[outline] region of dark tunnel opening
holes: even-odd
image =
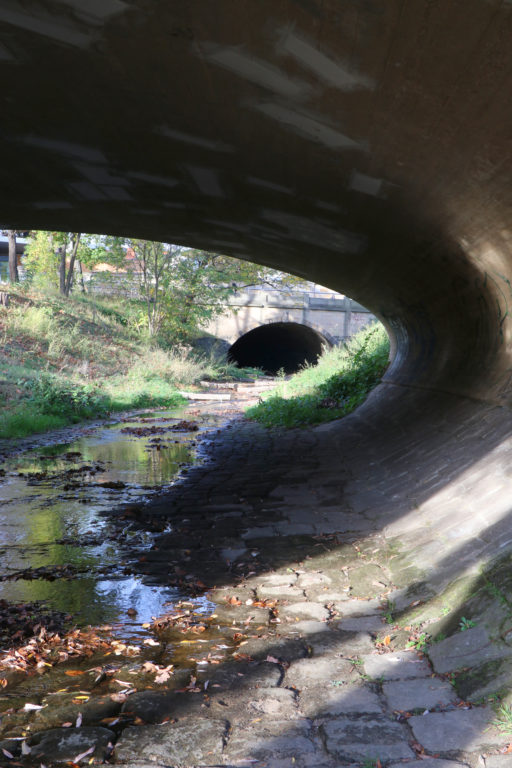
[[[316,364],[326,340],[315,331],[308,327],[301,324],[290,322],[268,324],[257,328],[245,334],[232,345],[228,353],[228,358],[240,367],[257,367],[272,375],[283,369],[286,374],[297,372],[304,363]]]

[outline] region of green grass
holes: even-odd
[[[245,411],[247,417],[258,421],[268,427],[275,426],[294,427],[325,422],[344,416],[352,411],[365,400],[368,394],[379,382],[388,364],[389,340],[382,325],[377,324],[358,333],[349,344],[332,348],[324,352],[315,366],[306,366],[289,380],[281,383],[257,405]]]
[[[203,357],[181,347],[173,349],[168,342],[163,349],[139,329],[140,301],[110,298],[108,304],[93,297],[78,295],[66,299],[54,293],[8,287],[12,303],[8,309],[0,308],[0,438],[15,438],[105,416],[112,412],[149,407],[172,407],[185,402],[177,390],[197,386],[202,379],[225,380],[247,375],[247,371],[241,370],[221,359]]]
[[[496,707],[496,717],[490,724],[498,729],[505,737],[512,737],[512,708],[506,704]]]

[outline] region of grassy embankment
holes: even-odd
[[[308,365],[288,380],[282,382],[257,405],[247,410],[246,416],[269,427],[276,426],[294,427],[328,421],[347,415],[365,400],[368,394],[379,382],[388,364],[389,341],[383,325],[376,324],[359,332],[350,342],[324,351],[316,365]]]
[[[192,386],[202,379],[234,378],[244,373],[234,367],[177,349],[167,349],[150,342],[138,328],[140,303],[111,297],[99,299],[81,295],[67,299],[55,295],[9,288],[10,304],[8,309],[0,307],[0,438],[14,438],[61,427],[84,420],[106,416],[110,412],[145,407],[173,406],[183,401],[177,389]]]

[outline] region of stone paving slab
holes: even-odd
[[[314,636],[308,636],[308,644],[312,651],[314,656],[331,655],[335,656],[356,657],[363,654],[368,654],[372,652],[374,648],[374,643],[369,633],[363,632],[351,632],[340,629],[331,625],[330,632],[321,634],[318,637]]]
[[[226,762],[243,758],[250,760],[256,758],[260,759],[281,757],[292,758],[296,759],[305,754],[314,754],[317,750],[309,737],[311,733],[311,725],[309,720],[304,719],[298,722],[290,722],[286,720],[276,720],[263,723],[255,723],[252,727],[240,728],[234,727],[230,733],[227,745],[224,751],[224,757]]]
[[[369,617],[364,617],[348,618],[342,621],[342,626],[346,631],[361,632],[373,632],[375,633],[383,629],[383,624],[382,618],[378,616],[371,616]]]
[[[276,586],[264,584],[258,587],[258,595],[261,597],[288,599],[295,599],[300,600],[304,598],[304,592],[301,588],[294,586]]]
[[[129,727],[123,732],[116,746],[116,757],[118,761],[126,763],[134,760],[143,760],[153,762],[159,761],[165,765],[181,765],[210,766],[220,762],[222,758],[223,742],[227,729],[226,721],[218,720],[195,719],[187,722],[169,723],[152,726]]]
[[[353,663],[347,659],[332,657],[316,657],[292,662],[285,674],[284,685],[288,686],[292,686],[298,689],[309,688],[319,686],[325,688],[330,682],[335,681],[343,683],[357,680],[359,676],[354,667]]]
[[[391,680],[426,677],[431,675],[431,670],[426,659],[411,651],[398,651],[390,653],[366,655],[362,657],[366,674],[374,679]]]
[[[379,599],[364,600],[360,599],[349,599],[343,602],[340,606],[335,606],[343,618],[350,618],[370,616],[382,616],[383,614],[382,608],[383,602]]]
[[[436,671],[442,673],[464,667],[475,666],[483,662],[510,657],[512,657],[512,647],[491,640],[487,631],[484,627],[475,627],[455,634],[436,644],[429,649],[429,656]]]
[[[415,716],[409,719],[409,723],[417,740],[429,751],[443,754],[452,750],[459,750],[469,752],[497,746],[503,746],[505,739],[490,723],[495,717],[493,710],[488,707],[482,707],[469,710],[459,710],[443,713],[431,713],[425,716]]]
[[[329,587],[326,589],[317,590],[310,588],[306,588],[306,595],[309,600],[314,600],[323,604],[335,604],[344,603],[349,600],[348,591],[334,591]],[[337,608],[336,610],[342,610]]]
[[[276,717],[281,720],[288,719],[292,721],[298,717],[297,705],[295,695],[293,691],[281,688],[261,688],[253,691],[248,695],[247,691],[229,691],[218,696],[213,695],[210,704],[210,709],[216,717],[228,717],[232,723],[239,721],[253,720],[262,716]]]
[[[318,603],[310,602],[297,602],[290,605],[283,606],[280,612],[283,615],[292,618],[297,617],[301,619],[327,620],[330,614],[329,611]]]
[[[300,697],[302,710],[306,716],[315,719],[353,713],[369,714],[382,713],[382,706],[378,695],[362,685],[349,684],[332,687],[327,684],[308,689]]]
[[[291,662],[308,656],[308,644],[302,638],[297,638],[283,637],[279,635],[275,635],[262,638],[258,637],[251,637],[239,648],[245,653],[254,659],[258,659],[265,660],[269,654],[275,658],[287,662]]]
[[[414,753],[408,744],[408,734],[405,727],[384,717],[353,720],[342,717],[322,725],[326,741],[326,748],[330,755],[352,763],[356,759],[382,760],[403,759],[414,757]]]
[[[282,672],[279,666],[273,663],[263,661],[261,662],[235,662],[227,663],[217,668],[210,678],[210,686],[214,691],[217,687],[221,690],[236,688],[249,688],[262,687],[267,688],[277,686],[280,682],[282,676]]]
[[[457,696],[454,689],[448,682],[433,678],[422,678],[411,680],[390,682],[383,684],[383,693],[391,710],[407,711],[418,709],[428,709],[440,706],[444,707],[457,701]]]
[[[329,633],[330,629],[329,625],[324,622],[312,620],[305,620],[288,624],[279,624],[279,633],[282,635],[298,637],[297,636],[303,637],[306,642],[309,642],[309,638],[318,638],[320,635]]]
[[[308,573],[303,573],[298,576],[296,583],[300,588],[307,589],[310,587],[318,585],[329,586],[332,584],[332,578],[324,573],[316,572],[310,572]]]

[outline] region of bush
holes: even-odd
[[[30,383],[32,407],[47,415],[59,416],[70,422],[77,422],[83,419],[102,417],[108,415],[110,408],[110,403],[108,398],[92,385],[82,385],[68,380],[64,380],[47,374],[41,376]]]

